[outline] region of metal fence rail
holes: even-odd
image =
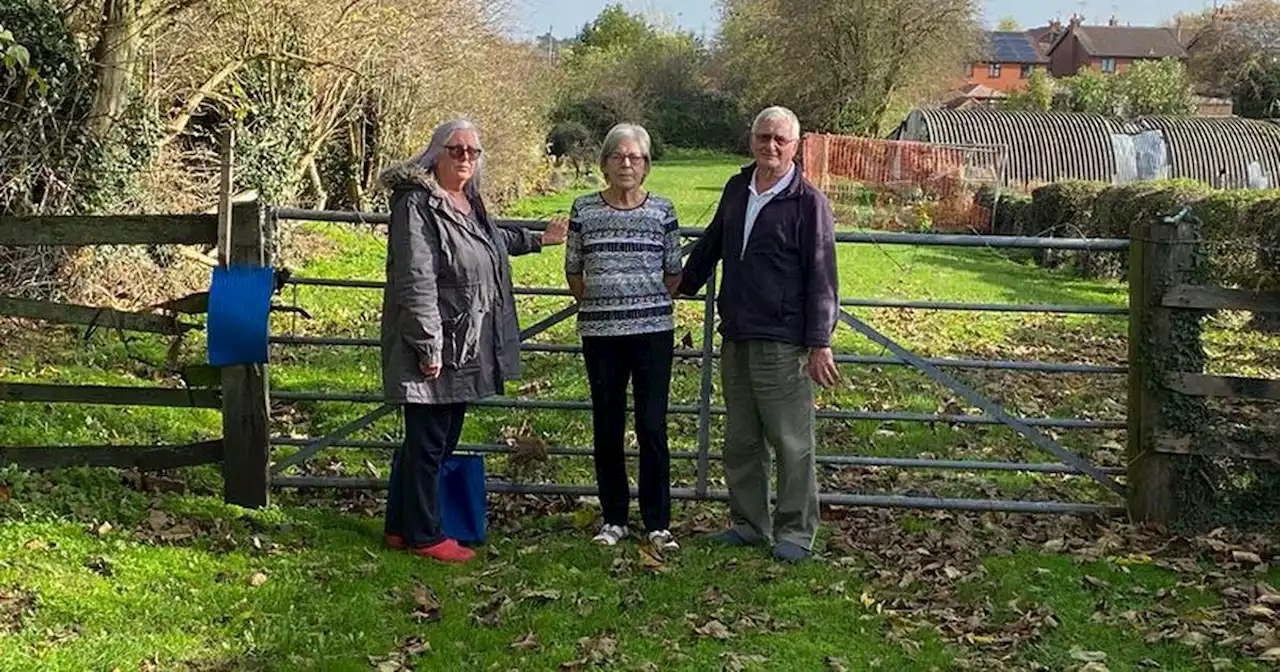
[[[698,404],[670,404],[670,414],[698,416],[697,451],[672,453],[672,458],[696,461],[696,488],[673,488],[673,498],[724,499],[728,493],[709,489],[709,462],[723,457],[710,449],[710,419],[725,414],[725,407],[712,405],[713,379],[710,365],[720,354],[713,346],[714,278],[706,294],[680,298],[704,303],[703,343],[700,349],[677,348],[676,357],[701,360],[702,374]],[[870,231],[839,231],[836,236],[837,243],[1010,249],[1069,250],[1088,252],[1122,252],[1128,249],[1128,239],[1084,239],[905,233]],[[1050,446],[1072,464],[832,455],[817,455],[818,464],[833,466],[1037,473],[1070,476],[1086,474],[1114,486],[1109,477],[1125,474],[1123,469],[1095,467],[1051,442]],[[1009,424],[1024,433],[1040,428],[1083,430],[1124,430],[1124,419],[1062,418],[1012,418],[1002,413],[984,415],[820,409],[817,418],[838,420],[986,425]],[[1119,508],[1102,504],[825,493],[822,500],[828,504],[1046,513],[1113,513]],[[935,358],[923,358],[895,349],[893,356],[838,354],[835,361],[842,364],[993,370],[1094,375],[1126,375],[1128,365]],[[1128,307],[1097,305],[1006,304],[862,298],[842,298],[843,307],[1010,313],[1037,313],[1104,316],[1127,316]],[[274,219],[383,225],[389,222],[388,214],[318,211],[276,207],[270,211]],[[577,312],[572,304],[522,330],[523,352],[577,354],[582,352],[580,345],[526,342]],[[589,401],[497,397],[474,402],[476,407],[534,410],[588,411],[592,406]],[[380,393],[279,390],[271,392],[274,400],[288,402],[382,403]],[[309,455],[324,447],[392,449],[399,444],[388,441],[361,441],[334,435],[324,437],[272,439],[272,445],[300,447]],[[379,339],[370,338],[274,334],[269,341],[278,346],[377,348]],[[278,487],[316,488],[321,487],[377,488],[385,484],[375,479],[276,475],[271,480]],[[491,482],[489,491],[536,494],[592,495],[596,489],[590,486]],[[384,281],[290,276],[285,282],[296,286],[381,290]],[[509,454],[517,451],[506,445],[464,445],[458,450],[483,454]],[[528,296],[569,297],[563,288],[523,287],[515,293]],[[551,447],[546,453],[559,456],[590,456],[587,448]],[[499,224],[543,231],[546,223],[517,220],[498,220]],[[680,233],[689,238],[700,238],[703,229],[683,228]],[[282,461],[281,469],[301,460]]]
[[[1084,473],[1074,467],[1060,463],[1043,463],[965,460],[944,460],[920,458],[901,458],[841,455],[816,455],[815,460],[818,464],[875,468],[893,468],[1016,472],[1079,475]],[[330,443],[329,447],[394,450],[401,446],[401,442],[372,440],[344,440]],[[518,454],[519,449],[503,444],[459,444],[457,451],[463,453],[488,454]],[[545,454],[559,456],[588,457],[595,455],[591,448],[548,447]],[[276,437],[271,440],[271,445],[301,447],[314,444],[316,437]],[[690,451],[674,451],[670,453],[671,459],[690,460],[699,459],[699,453]],[[1123,476],[1125,469],[1108,467],[1102,469],[1105,473]],[[723,461],[723,453],[712,450],[707,457],[711,460]],[[639,457],[639,451],[628,449],[623,452],[629,458]]]

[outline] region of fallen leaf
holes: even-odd
[[[1252,618],[1263,620],[1269,620],[1275,618],[1275,611],[1267,606],[1259,604],[1254,604],[1245,609],[1246,614]]]
[[[824,659],[824,662],[830,672],[849,672],[846,663],[840,658],[829,656]]]
[[[195,532],[191,526],[183,524],[175,526],[171,528],[160,532],[156,537],[162,541],[169,542],[181,541],[191,538],[195,536]]]
[[[0,485],[0,503],[4,503],[10,501],[12,492],[11,486],[7,485]]]
[[[716,605],[721,605],[732,601],[717,588],[713,586],[707,588],[700,597],[700,601],[705,604]]]
[[[496,593],[486,602],[474,605],[470,617],[478,624],[484,627],[498,627],[503,621],[507,612],[513,605],[511,599],[504,595]]]
[[[147,522],[153,531],[158,531],[168,524],[168,515],[163,511],[159,509],[152,509],[148,515]]]
[[[560,599],[561,593],[559,590],[550,589],[546,590],[526,590],[521,595],[521,600],[532,601],[544,603],[551,602]]]
[[[110,532],[114,527],[108,522],[103,522],[95,528],[94,533],[98,536],[103,536]]]
[[[659,550],[647,541],[639,546],[638,552],[640,565],[643,569],[651,571],[660,570],[664,568],[665,564],[664,558]]]
[[[1210,638],[1203,633],[1196,631],[1188,631],[1178,640],[1183,644],[1192,648],[1202,648],[1210,642]]]
[[[249,578],[249,584],[254,587],[259,587],[263,585],[267,582],[268,578],[266,574],[261,572],[256,572]]]
[[[1085,662],[1100,662],[1107,659],[1107,653],[1100,651],[1093,651],[1085,650],[1078,646],[1073,646],[1069,652],[1069,656],[1074,660]]]
[[[1233,559],[1238,562],[1247,563],[1257,565],[1262,564],[1263,561],[1259,555],[1255,553],[1246,551],[1234,550],[1233,549],[1232,554]]]
[[[509,647],[516,650],[532,651],[540,648],[540,644],[535,633],[529,632],[528,634],[512,643]]]
[[[769,661],[765,656],[757,654],[739,654],[732,652],[725,652],[721,654],[722,664],[721,670],[724,672],[742,672],[765,664]]]
[[[441,619],[441,604],[433,591],[426,586],[420,585],[415,590],[413,598],[414,602],[413,618],[418,621],[433,622]]]
[[[43,550],[49,548],[41,539],[33,538],[24,543],[23,548],[27,550]]]
[[[1110,587],[1110,583],[1106,581],[1090,575],[1083,575],[1083,582],[1088,586],[1095,589],[1100,589]]]
[[[703,625],[695,628],[695,632],[701,636],[722,640],[733,638],[733,633],[722,623],[719,620],[713,619]]]

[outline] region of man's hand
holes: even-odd
[[[557,217],[551,219],[542,235],[541,242],[543,246],[559,245],[564,243],[566,238],[569,223],[569,219],[565,217]]]
[[[431,380],[437,379],[440,375],[442,370],[441,364],[433,364],[423,361],[419,361],[419,366],[420,372],[424,375],[426,379]]]
[[[830,387],[839,381],[840,377],[831,348],[825,347],[823,348],[814,348],[810,350],[807,367],[807,373],[815,382],[824,387]]]

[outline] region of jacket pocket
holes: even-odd
[[[481,305],[478,285],[464,285],[440,288],[441,298],[440,302],[442,335],[442,363],[446,368],[461,369],[479,365],[479,352],[485,307]]]

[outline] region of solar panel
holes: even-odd
[[[1010,62],[1033,63],[1039,60],[1040,56],[1038,50],[1027,35],[1022,33],[994,32],[989,34],[992,50],[992,57],[997,62]]]

